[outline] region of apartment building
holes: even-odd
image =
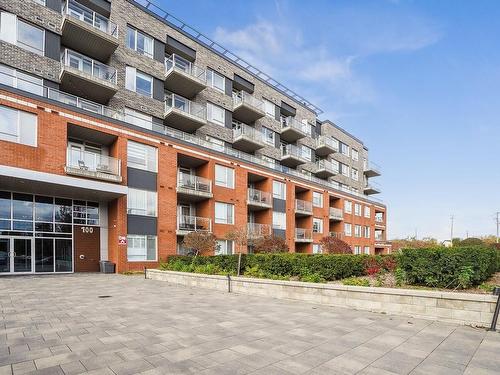
[[[320,238],[330,235],[341,238],[351,245],[355,253],[386,253],[390,248],[385,239],[387,208],[372,196],[381,190],[370,180],[381,172],[370,160],[364,143],[332,122],[319,120],[321,109],[147,0],[0,0],[0,274],[98,271],[100,259],[115,262],[117,272],[154,267],[169,255],[183,252],[183,236],[193,231],[211,231],[218,239],[218,254],[233,253],[236,245],[224,237],[234,228],[246,228],[249,240],[270,234],[284,237],[292,252],[321,253]],[[243,246],[242,252],[252,251],[251,246]]]

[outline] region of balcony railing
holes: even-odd
[[[295,118],[291,116],[287,116],[289,117],[281,117],[282,130],[283,129],[289,127],[298,131],[306,135],[311,135],[311,127],[309,124],[300,122],[300,121]]]
[[[272,205],[272,197],[271,193],[262,191],[255,189],[250,189],[252,188],[248,189],[248,202],[249,202],[260,205]]]
[[[165,57],[165,68],[167,72],[173,69],[185,73],[201,82],[206,83],[206,71],[202,68],[183,58],[173,53],[170,57]]]
[[[121,181],[121,160],[113,157],[92,152],[85,151],[68,147],[67,152],[66,172],[71,174],[80,175],[86,177],[92,177],[107,180],[117,180]]]
[[[310,229],[300,228],[296,228],[295,231],[295,240],[303,241],[307,241],[311,240],[312,242],[312,230]]]
[[[385,240],[383,232],[377,231],[375,231],[374,235],[374,239],[377,241],[383,241]]]
[[[296,146],[291,144],[286,144],[288,145],[282,145],[281,150],[282,157],[283,156],[293,156],[297,158],[301,159],[305,161],[305,159],[303,155],[302,149]]]
[[[186,173],[179,172],[178,175],[177,188],[192,190],[196,192],[211,194],[212,190],[212,181],[204,178]]]
[[[329,236],[335,238],[342,239],[344,235],[344,233],[340,232],[329,232]]]
[[[384,219],[383,216],[381,216],[375,215],[375,222],[382,223],[384,223]]]
[[[65,49],[61,56],[61,61],[63,65],[77,70],[91,77],[106,81],[116,85],[117,81],[117,75],[116,69],[101,63],[95,60],[74,51],[67,49]]]
[[[165,110],[166,112],[173,109],[176,109],[188,115],[194,116],[202,120],[206,120],[206,107],[200,104],[191,101],[183,97],[173,93],[169,93],[165,95]]]
[[[251,139],[258,143],[264,143],[263,133],[250,126],[246,124],[234,121],[233,122],[233,139],[235,139],[240,136],[246,136],[246,137]]]
[[[313,209],[312,202],[301,200],[299,199],[295,199],[295,210],[297,211],[309,213],[312,213]]]
[[[177,230],[183,232],[212,232],[211,223],[211,219],[209,218],[193,216],[188,216],[182,215],[178,217],[177,224]]]
[[[155,123],[151,123],[151,127],[154,131],[166,136],[215,151],[222,152],[229,156],[240,159],[272,169],[278,172],[293,176],[339,191],[345,192],[362,198],[366,198],[365,194],[353,190],[347,186],[341,185],[337,182],[324,180],[311,175],[301,173],[297,171],[275,163],[272,163],[257,156],[240,151],[226,145],[222,151],[220,146],[196,135],[167,126],[159,125]],[[116,109],[70,94],[23,79],[4,72],[0,72],[0,84],[15,88],[19,90],[37,94],[41,97],[49,99],[59,103],[83,110],[91,114],[97,114],[133,125],[137,122],[144,122],[144,118],[131,119],[135,116],[128,114],[122,109]],[[381,200],[370,196],[371,201],[381,202]],[[28,91],[25,88],[30,87]]]
[[[327,147],[334,150],[338,153],[339,147],[339,141],[327,136],[323,135],[321,135],[317,140],[317,147]]]
[[[329,211],[329,215],[330,219],[343,220],[343,210],[338,208],[330,207]]]
[[[271,226],[267,224],[253,223],[248,223],[247,226],[247,234],[248,238],[257,238],[267,236],[271,234]]]
[[[252,95],[244,91],[240,91],[238,92],[233,92],[233,106],[235,107],[241,104],[245,104],[258,110],[259,111],[264,111],[264,102],[256,98]]]
[[[319,160],[316,164],[318,170],[325,170],[332,173],[333,174],[338,174],[339,172],[339,168],[338,164],[335,164],[325,159],[321,159],[323,160]]]
[[[75,18],[86,23],[91,26],[103,32],[116,38],[118,38],[118,29],[117,25],[105,17],[95,12],[83,5],[73,0],[68,0],[64,5],[63,11],[63,15],[67,15],[73,18]]]

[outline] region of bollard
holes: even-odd
[[[489,331],[496,331],[496,328],[498,317],[500,310],[500,287],[495,287],[493,291],[493,295],[497,295],[498,297],[495,310],[492,321],[491,326],[488,330]]]
[[[238,258],[238,263],[237,276],[240,276],[241,265],[241,261],[242,255],[243,254],[239,253]]]
[[[147,279],[147,269],[148,268],[144,267],[144,278]]]
[[[231,279],[229,274],[227,275],[228,283],[228,293],[231,293]]]

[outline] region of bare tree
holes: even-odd
[[[266,235],[268,236],[261,237],[255,240],[254,247],[254,253],[278,253],[289,252],[289,248],[284,238],[282,237],[271,235]]]
[[[336,237],[330,236],[326,236],[321,239],[320,242],[324,253],[331,254],[352,254],[352,250],[350,246],[344,241]]]
[[[183,244],[186,248],[190,249],[189,253],[194,256],[201,255],[208,255],[214,253],[217,245],[216,237],[212,233],[204,232],[190,232],[184,237]]]
[[[237,228],[230,231],[226,233],[225,237],[226,239],[234,242],[236,246],[235,253],[242,253],[242,247],[249,244],[249,238],[247,229],[243,227],[244,228]]]

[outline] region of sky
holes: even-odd
[[[364,141],[369,150],[371,160],[381,166],[382,176],[374,178],[381,186],[382,194],[378,195],[388,207],[388,238],[425,237],[429,236],[442,240],[450,238],[451,216],[454,216],[454,237],[478,236],[496,233],[494,215],[500,208],[500,8],[499,1],[421,0],[417,1],[393,0],[366,1],[304,0],[191,0],[188,7],[185,0],[156,0],[161,7],[211,38],[306,98],[324,111],[319,119],[329,119]]]

